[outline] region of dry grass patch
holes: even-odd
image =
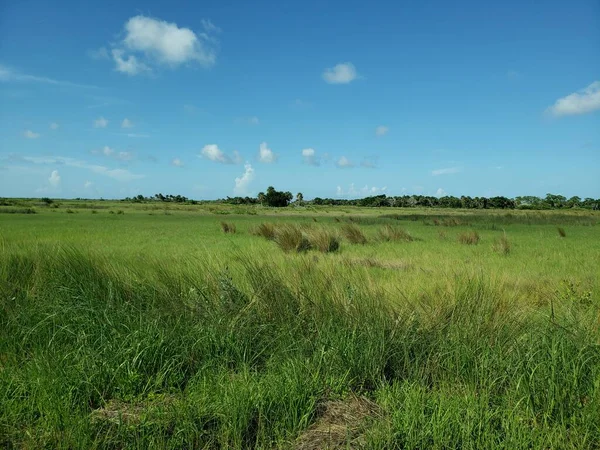
[[[469,245],[476,245],[480,242],[480,238],[479,234],[475,231],[470,231],[468,232],[464,232],[458,235],[458,242],[462,244]]]
[[[310,242],[298,226],[288,224],[276,229],[274,240],[281,249],[286,252],[294,251],[299,252],[307,251],[312,247]]]
[[[365,443],[363,437],[369,419],[379,417],[380,411],[378,405],[363,397],[352,396],[342,401],[327,401],[320,406],[318,413],[319,417],[315,423],[299,436],[294,447],[298,450],[315,450],[330,449],[363,448]]]
[[[511,250],[511,244],[505,232],[501,237],[497,239],[493,245],[493,250],[498,253],[505,255],[509,254]]]
[[[334,252],[339,250],[340,246],[340,241],[339,237],[335,234],[323,228],[311,230],[308,235],[308,239],[310,243],[310,247],[320,251],[324,253]]]
[[[360,227],[354,224],[345,224],[342,228],[342,232],[347,240],[353,244],[359,244],[363,245],[367,243],[367,239],[365,235],[360,228]]]

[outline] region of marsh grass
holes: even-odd
[[[339,237],[335,233],[328,230],[324,228],[318,228],[309,231],[306,237],[309,242],[309,248],[317,250],[324,253],[337,252],[340,248],[340,241]]]
[[[503,232],[502,236],[496,239],[492,247],[494,251],[500,254],[506,255],[510,254],[512,246],[507,236],[506,232]]]
[[[279,247],[285,252],[303,252],[308,251],[311,247],[311,243],[307,237],[298,226],[291,224],[286,224],[276,228],[274,240]]]
[[[226,234],[235,234],[236,232],[236,227],[234,223],[230,223],[222,221],[221,220],[220,224],[222,232]]]
[[[401,228],[391,225],[387,224],[379,229],[379,239],[383,241],[400,241],[411,242],[415,240],[408,232]]]
[[[367,243],[367,239],[365,235],[358,225],[350,223],[351,224],[344,224],[342,227],[342,232],[344,236],[350,243],[355,244],[359,244],[363,245]]]
[[[276,228],[274,224],[270,223],[264,222],[255,227],[251,232],[253,235],[262,237],[268,240],[274,240],[276,235]]]
[[[469,245],[476,245],[478,244],[480,240],[480,236],[478,232],[473,230],[471,231],[463,232],[458,235],[457,238],[458,242],[462,244]]]

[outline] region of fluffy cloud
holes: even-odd
[[[50,124],[49,128],[52,130],[57,130],[59,128],[59,124],[55,122],[54,122]]]
[[[249,194],[248,189],[250,184],[254,178],[254,170],[251,165],[251,164],[247,162],[244,167],[245,169],[243,175],[235,178],[235,182],[234,193],[241,196]]]
[[[273,163],[277,160],[277,156],[268,146],[266,142],[262,142],[259,147],[259,161],[263,163]]]
[[[569,115],[576,115],[588,113],[600,109],[600,81],[595,81],[585,88],[579,91],[566,96],[557,100],[554,105],[548,108],[547,112],[557,117]]]
[[[84,188],[87,189],[91,188],[93,185],[94,184],[90,181],[86,181],[84,184]]]
[[[341,63],[331,68],[326,68],[322,76],[325,81],[330,84],[345,84],[349,83],[358,77],[358,75],[355,66],[351,62]]]
[[[201,151],[201,156],[210,160],[216,162],[227,164],[232,162],[230,158],[215,144],[209,144],[205,145]]]
[[[442,189],[442,188],[438,188],[435,195],[438,197],[441,197],[449,195]]]
[[[458,173],[462,170],[458,167],[448,167],[450,168],[445,168],[433,170],[431,173],[433,176],[437,176],[447,174],[453,174]]]
[[[336,195],[340,197],[349,196],[368,196],[384,194],[387,192],[387,187],[382,187],[370,186],[366,185],[361,188],[356,188],[353,182],[348,189],[349,190],[344,190],[341,186],[337,186],[336,191]]]
[[[208,68],[216,63],[218,40],[213,36],[221,30],[211,22],[207,20],[201,21],[204,32],[197,33],[188,28],[180,27],[175,23],[139,15],[129,19],[124,26],[125,36],[118,46],[112,50],[112,55],[116,65],[116,70],[131,75],[150,70],[149,64],[164,65],[172,68],[189,63],[197,63]]]
[[[113,49],[112,54],[115,64],[115,70],[126,74],[131,76],[136,75],[140,73],[150,71],[150,68],[142,62],[138,60],[136,56],[132,55],[124,56],[125,52],[121,49]]]
[[[302,150],[302,156],[305,164],[316,166],[320,165],[320,161],[316,154],[315,150],[311,148],[307,148]]]
[[[388,127],[381,125],[383,126],[378,126],[375,130],[375,135],[378,136],[382,136],[388,133],[389,129]]]
[[[36,139],[40,137],[40,134],[32,131],[30,130],[26,130],[23,134],[25,138],[30,139]]]
[[[182,161],[178,158],[174,158],[171,162],[171,166],[172,165],[176,167],[183,167],[184,165]]]
[[[58,171],[57,170],[53,170],[48,180],[51,186],[55,188],[59,186],[60,184],[61,178]]]
[[[121,126],[121,128],[131,128],[135,125],[127,118],[126,118],[122,121]]]
[[[342,156],[337,160],[336,165],[339,168],[349,168],[354,167],[354,165],[349,159],[344,156]]]
[[[109,122],[108,120],[101,116],[102,117],[100,117],[94,121],[94,128],[106,128]]]

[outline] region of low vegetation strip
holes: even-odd
[[[95,254],[84,254],[71,248],[17,248],[7,244],[0,247],[0,296],[2,300],[0,340],[0,444],[5,447],[102,448],[294,448],[353,445],[368,448],[597,448],[600,444],[600,332],[597,321],[600,305],[597,298],[573,285],[536,306],[507,294],[506,286],[483,274],[448,277],[445,291],[420,294],[397,303],[375,285],[364,281],[360,267],[344,266],[329,272],[316,270],[299,255],[293,274],[287,267],[249,255],[238,254],[238,266],[228,261],[181,261],[176,267],[157,259],[138,266]]]

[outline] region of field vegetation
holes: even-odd
[[[599,448],[600,439],[600,211],[574,208],[544,211],[417,208],[369,208],[352,205],[328,206],[305,203],[283,208],[227,203],[194,203],[174,201],[136,202],[78,200],[12,200],[1,206],[0,239],[0,448],[359,448],[390,449],[461,448],[466,449]]]

